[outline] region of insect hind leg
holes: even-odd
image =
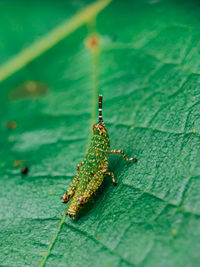
[[[73,196],[75,192],[77,184],[78,184],[79,178],[79,174],[77,174],[73,179],[70,184],[68,189],[65,194],[61,197],[61,199],[63,203],[67,203]]]
[[[95,193],[100,186],[103,181],[105,173],[106,172],[102,169],[100,170],[95,174],[93,178],[88,185],[82,196],[80,197],[78,201],[80,205],[81,206],[85,204],[88,200],[90,197],[91,196]]]

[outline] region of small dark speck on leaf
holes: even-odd
[[[98,240],[100,240],[100,237],[95,238]]]
[[[26,175],[27,174],[29,170],[27,166],[23,166],[21,169],[21,173],[22,175]]]
[[[16,88],[11,91],[9,95],[9,99],[13,101],[23,99],[29,98],[28,99],[32,98],[36,98],[45,95],[48,91],[49,89],[45,83],[41,82],[29,81],[27,81],[25,82]]]
[[[86,46],[87,46],[89,50],[96,50],[98,48],[99,44],[99,36],[95,34],[96,35],[93,35],[87,38],[86,41]]]
[[[11,129],[12,130],[17,128],[17,122],[13,121],[8,121],[5,123],[5,127],[8,129]]]
[[[94,38],[90,40],[90,46],[92,47],[96,46],[98,42],[97,39]]]
[[[178,234],[177,230],[175,229],[172,230],[172,235],[175,236],[179,235]]]
[[[24,160],[18,160],[14,162],[13,165],[15,167],[17,167],[21,165],[26,161]]]

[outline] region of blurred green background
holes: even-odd
[[[192,267],[200,265],[200,119],[199,113],[200,107],[200,1],[173,0],[95,1],[76,0],[72,1],[0,1],[0,156],[0,266],[139,266],[144,267],[167,266],[185,266]],[[97,120],[97,102],[99,92],[104,96],[103,115],[111,140],[111,149],[121,149],[129,156],[138,157],[138,164],[127,164],[120,155],[109,156],[109,169],[114,173],[119,186],[113,187],[110,177],[106,177],[96,196],[90,201],[74,221],[63,215],[66,209],[60,199],[76,172],[76,167],[83,159],[90,137],[90,129]],[[21,168],[24,164],[29,167],[29,173],[25,176],[21,175]]]

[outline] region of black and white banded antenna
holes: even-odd
[[[101,95],[99,95],[99,123],[103,124],[101,123],[103,123],[102,112],[102,108],[103,96]]]

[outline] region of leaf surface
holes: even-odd
[[[200,115],[199,24],[199,15],[200,7],[197,1],[123,1],[117,0],[110,3],[107,0],[105,6],[93,9],[96,20],[88,16],[88,23],[84,23],[50,48],[4,79],[1,83],[1,101],[0,200],[0,266],[7,266],[64,266],[185,266],[192,267],[199,266],[200,236]],[[76,221],[62,215],[67,207],[60,202],[60,198],[67,188],[76,171],[76,165],[82,161],[89,141],[91,125],[96,121],[97,100],[98,92],[104,95],[103,116],[111,139],[111,148],[123,150],[129,157],[134,156],[138,158],[137,164],[128,164],[118,155],[109,155],[109,167],[118,182],[118,187],[113,187],[110,177],[106,176],[103,184],[95,196],[81,212]],[[25,2],[18,7],[14,0],[10,2],[21,11],[16,13],[6,2],[1,4],[0,29],[2,38],[0,44],[0,61],[2,65],[29,47],[38,39],[43,38],[55,28],[68,20],[73,19],[79,11],[91,5],[91,1],[77,1],[73,4],[49,1],[48,3],[30,2],[31,8]],[[27,176],[21,176],[20,171],[22,165],[26,165],[30,168]],[[93,41],[98,43],[92,48]]]

